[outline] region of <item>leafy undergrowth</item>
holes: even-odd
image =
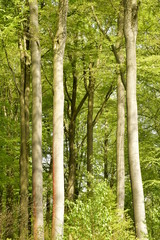
[[[82,240],[122,240],[135,239],[133,228],[133,224],[131,220],[125,213],[125,219],[120,218],[120,214],[116,208],[116,198],[113,192],[105,181],[101,182],[93,181],[91,193],[92,194],[84,193],[77,199],[75,203],[71,202],[67,202],[68,210],[65,216],[64,239],[77,240],[81,239]]]

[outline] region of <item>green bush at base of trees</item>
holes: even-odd
[[[67,206],[68,210],[65,216],[65,220],[64,233],[65,231],[64,239],[73,239],[90,240],[88,239],[97,240],[112,240],[110,239],[122,240],[135,239],[133,228],[133,224],[130,218],[125,214],[125,219],[120,219],[120,212],[116,209],[115,200],[115,195],[112,190],[107,184],[106,181],[100,181],[94,180],[91,189],[89,193],[85,192],[74,202],[67,202]]]

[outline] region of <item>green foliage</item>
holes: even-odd
[[[133,226],[131,220],[126,216],[125,220],[120,219],[120,213],[116,210],[115,201],[115,196],[113,192],[110,188],[105,181],[99,182],[93,179],[91,192],[85,192],[79,197],[75,203],[71,202],[67,202],[67,212],[65,218],[65,225],[64,229],[65,233],[64,239],[68,239],[68,236],[71,235],[73,239],[77,239],[88,240],[90,239],[97,240],[101,239],[108,240],[114,239],[119,240],[126,239],[126,240],[130,239],[135,239],[133,230]]]
[[[147,223],[150,240],[160,240],[159,230],[160,222],[159,216],[160,208],[160,160],[160,116],[159,112],[160,100],[160,67],[160,51],[159,30],[160,8],[159,0],[143,0],[139,8],[137,48],[137,89],[139,120],[140,157],[145,196]],[[93,70],[96,82],[94,104],[94,118],[100,108],[111,83],[116,84],[117,74],[117,65],[110,45],[117,42],[117,19],[120,1],[104,1],[70,0],[67,24],[67,39],[64,63],[64,71],[66,75],[69,95],[72,96],[73,71],[68,55],[76,58],[76,74],[78,81],[76,105],[77,107],[86,92],[84,85],[84,69],[86,73],[86,78],[88,83],[89,72],[88,68],[91,61],[95,63]],[[104,239],[134,239],[132,221],[126,216],[126,221],[120,221],[118,215],[115,204],[115,195],[105,182],[93,181],[92,196],[85,192],[87,179],[86,156],[87,142],[85,138],[86,133],[87,109],[87,100],[76,120],[76,127],[75,146],[77,170],[76,178],[79,196],[75,203],[66,203],[65,227],[64,231],[66,240],[70,234],[75,239],[95,239],[99,240]],[[4,47],[0,43],[0,165],[0,190],[2,190],[2,209],[3,233],[8,230],[5,225],[7,221],[6,202],[6,192],[9,182],[12,187],[14,214],[14,238],[18,240],[18,207],[14,207],[19,200],[19,167],[20,145],[20,123],[19,96],[9,67],[6,58]],[[53,39],[56,31],[58,15],[57,13],[58,1],[45,0],[39,2],[40,39],[42,58],[43,125],[43,150],[44,188],[44,204],[46,208],[47,191],[51,191],[51,181],[49,172],[52,143],[52,124],[53,92],[52,88],[53,70]],[[104,162],[104,142],[107,137],[107,153],[108,175],[107,183],[116,187],[116,92],[115,90],[110,99],[107,103],[101,116],[94,127],[94,143],[93,172],[96,179],[103,180]],[[25,6],[26,1],[14,0],[0,0],[0,42],[3,38],[7,51],[10,64],[15,73],[16,81],[19,86],[20,80],[20,63],[18,45],[18,37],[21,32],[23,23],[28,12]],[[67,189],[69,152],[67,131],[70,120],[71,103],[65,95],[65,146],[64,151],[65,165],[65,190]],[[126,144],[126,180],[125,207],[129,216],[133,219],[132,197],[127,159],[127,142]],[[95,12],[101,24],[111,38],[111,43],[102,35],[96,23],[91,9],[91,5],[95,7]],[[48,232],[45,239],[50,239]],[[29,181],[31,186],[31,172]],[[52,225],[46,227],[50,229]]]

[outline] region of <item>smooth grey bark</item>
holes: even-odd
[[[121,78],[122,77],[118,76],[117,85],[118,83],[117,92],[117,98],[118,104],[117,102],[118,107],[117,112],[117,208],[123,210],[124,210],[125,190],[125,169],[124,150],[124,143],[125,123],[125,94],[124,87],[122,83]]]
[[[124,144],[125,124],[125,91],[124,86],[122,82],[121,75],[120,71],[118,72],[117,85],[117,208],[123,211],[124,210],[125,192],[125,168],[124,149]],[[118,21],[118,37],[116,46],[118,57],[120,62],[118,63],[122,65],[124,61],[123,51],[122,47],[124,35],[123,26],[124,28],[124,8],[122,3],[121,1],[120,6]],[[123,217],[123,212],[121,216]]]
[[[63,79],[63,62],[67,30],[66,21],[67,23],[68,0],[59,0],[59,15],[58,26],[56,34],[54,41],[54,45],[53,74],[54,75],[53,82],[54,95],[53,98],[53,203],[52,226],[52,239],[63,239],[64,212],[64,184],[63,153],[63,149],[64,131],[63,126],[64,106],[64,102]]]
[[[42,101],[41,78],[41,58],[40,47],[39,36],[38,13],[38,5],[37,0],[29,0],[30,16],[30,29],[31,51],[32,75],[32,183],[33,205],[33,225],[34,239],[44,239],[43,211],[43,187],[42,164]]]
[[[127,95],[127,112],[128,134],[129,161],[130,170],[133,199],[134,215],[136,234],[138,239],[148,239],[147,234],[147,229],[145,215],[145,209],[143,188],[142,181],[140,165],[139,152],[138,128],[138,115],[137,110],[136,87],[136,79],[137,75],[136,58],[136,46],[137,28],[138,22],[137,18],[138,10],[137,0],[124,0],[125,15],[125,19],[124,28],[126,43],[126,57],[127,63],[126,67],[127,75],[127,87],[126,91]]]

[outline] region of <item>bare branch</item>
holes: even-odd
[[[86,92],[86,93],[79,104],[76,110],[74,116],[74,118],[75,120],[82,107],[84,103],[88,96],[88,92]]]
[[[102,113],[106,103],[110,97],[113,92],[114,88],[113,90],[113,84],[112,84],[109,89],[103,102],[100,109],[99,110],[96,115],[94,119],[92,124],[93,126],[94,127],[97,122],[99,118]]]

